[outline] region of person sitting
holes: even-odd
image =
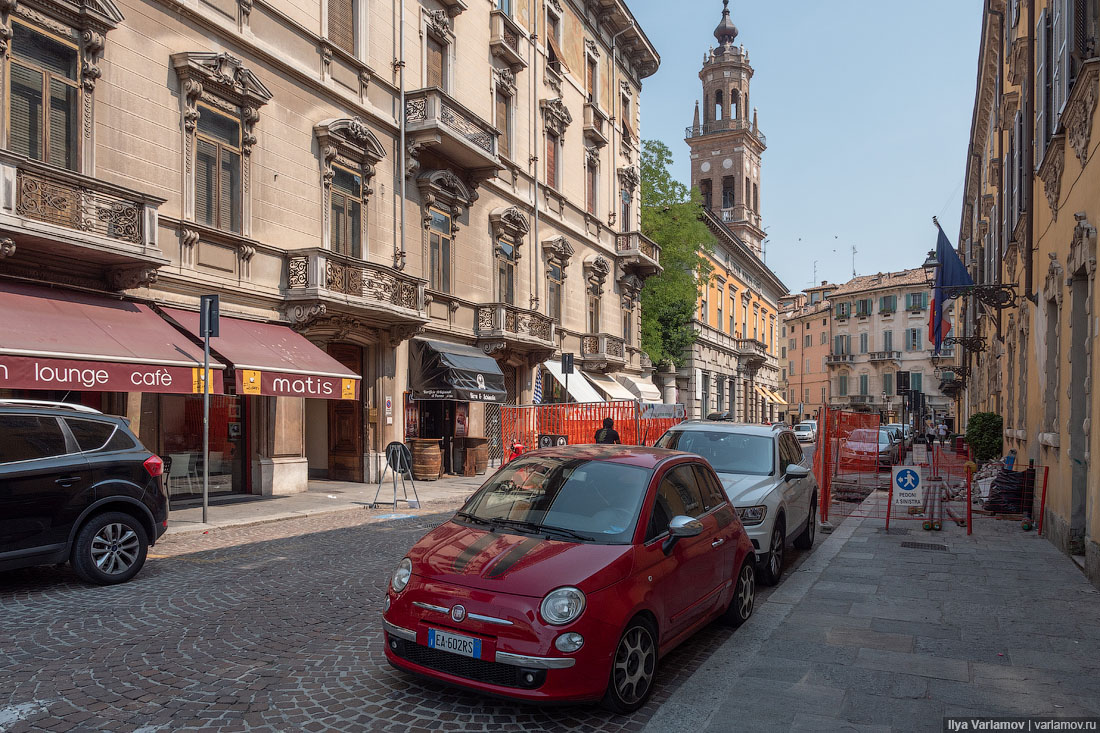
[[[608,417],[603,420],[603,427],[595,432],[595,443],[600,444],[621,444],[620,436],[614,428],[614,422],[612,418]]]

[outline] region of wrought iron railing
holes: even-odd
[[[625,360],[625,342],[622,338],[603,333],[596,334],[582,334],[581,339],[581,349],[582,357],[604,357]]]
[[[321,250],[316,250],[304,255],[295,255],[288,258],[287,284],[288,290],[314,289],[358,297],[412,311],[422,311],[424,306],[424,282],[387,267],[373,263],[355,260]]]
[[[553,344],[554,323],[552,318],[534,311],[523,309],[504,303],[494,303],[477,307],[477,326],[479,336],[504,336],[511,335],[532,337],[548,344]]]
[[[639,232],[627,232],[616,235],[616,250],[618,254],[625,255],[636,253],[643,255],[656,263],[660,262],[660,246],[655,242]]]
[[[443,126],[488,154],[495,156],[497,152],[497,132],[489,123],[479,118],[441,90],[434,87],[411,92],[406,96],[406,124],[426,123]]]

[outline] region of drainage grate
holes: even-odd
[[[914,542],[902,542],[900,547],[921,550],[942,551],[948,551],[948,546],[941,544]]]

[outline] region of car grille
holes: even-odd
[[[391,650],[398,656],[414,664],[448,674],[476,681],[500,686],[524,689],[535,689],[544,684],[547,670],[527,669],[515,666],[471,658],[427,647],[416,643],[390,636],[389,641]],[[532,678],[530,682],[526,679],[529,675]]]

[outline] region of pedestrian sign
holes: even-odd
[[[894,466],[892,470],[892,477],[893,501],[894,505],[907,507],[922,506],[923,500],[923,489],[919,471],[912,467],[906,466]]]

